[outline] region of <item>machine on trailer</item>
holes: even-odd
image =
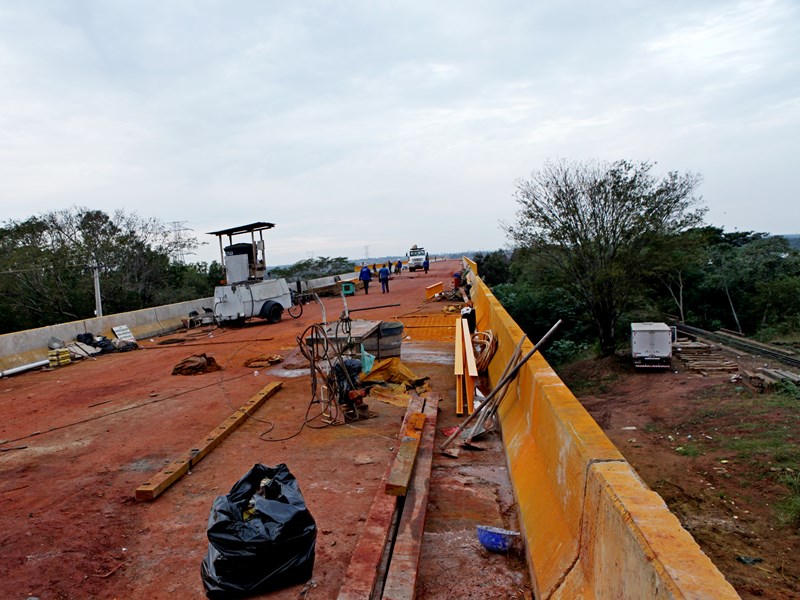
[[[264,230],[275,228],[275,223],[257,222],[209,233],[219,238],[220,251],[225,274],[225,284],[215,287],[213,313],[216,321],[222,323],[226,322],[243,323],[245,319],[252,317],[260,317],[271,323],[280,321],[283,311],[292,307],[292,297],[285,279],[266,279],[266,261],[263,234]],[[250,234],[250,242],[233,243],[233,236]],[[227,237],[228,245],[223,247],[223,237]],[[255,240],[258,232],[259,239]]]

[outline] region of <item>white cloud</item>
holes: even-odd
[[[513,182],[554,157],[657,160],[662,168],[703,172],[706,182],[701,190],[718,226],[784,231],[795,176],[800,124],[799,34],[797,9],[789,0],[765,2],[574,2],[536,6],[522,0],[478,3],[270,2],[63,2],[54,0],[0,8],[0,205],[7,220],[76,205],[112,210],[120,208],[169,221],[184,221],[206,241],[204,260],[216,258],[216,240],[203,232],[266,219],[279,225],[266,235],[277,264],[318,255],[362,257],[366,245],[372,254],[402,254],[411,242],[439,251],[501,247],[506,241],[497,221],[514,217]],[[747,211],[753,197],[770,210]]]

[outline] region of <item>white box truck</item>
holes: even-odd
[[[423,263],[427,256],[427,253],[424,248],[418,247],[416,244],[412,245],[407,255],[407,262],[408,270],[412,272],[418,269],[423,269]]]
[[[673,332],[671,328],[664,323],[649,322],[631,323],[631,346],[633,362],[636,368],[669,368],[671,363]]]

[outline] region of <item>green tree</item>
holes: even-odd
[[[712,240],[721,234],[723,230],[713,227],[691,228],[672,236],[663,236],[656,239],[648,250],[648,255],[653,257],[651,265],[652,270],[650,295],[650,299],[654,305],[659,306],[669,313],[676,309],[679,322],[687,322],[687,314],[698,297],[698,293],[702,286],[704,275],[704,270],[710,259],[709,247]],[[669,304],[662,301],[664,291],[670,300]]]
[[[564,290],[580,300],[595,323],[602,355],[615,351],[617,321],[631,299],[641,294],[645,279],[652,273],[652,248],[656,242],[685,231],[701,223],[704,209],[692,209],[698,201],[694,193],[701,180],[698,174],[670,172],[659,180],[652,173],[653,163],[621,161],[611,163],[584,163],[563,161],[548,163],[540,170],[533,172],[530,179],[518,181],[515,197],[519,206],[515,223],[503,225],[513,244],[533,250],[545,263],[551,274]]]
[[[171,230],[155,219],[146,219],[120,211],[110,215],[100,211],[75,207],[22,220],[5,222],[0,229],[0,326],[2,333],[93,316],[95,307],[93,272],[96,268],[100,271],[103,311],[109,314],[210,295],[214,286],[187,285],[181,278],[191,278],[193,269],[178,263],[176,257],[196,247],[194,238],[175,239]]]
[[[306,280],[345,273],[354,270],[354,263],[345,257],[338,257],[334,258],[326,257],[318,257],[300,261],[290,266],[273,268],[271,271],[272,276],[281,277],[293,280]]]
[[[792,279],[800,275],[800,252],[791,248],[785,237],[751,232],[721,233],[709,246],[709,259],[707,263],[705,284],[709,291],[722,293],[727,310],[727,315],[720,314],[720,319],[727,321],[731,319],[735,328],[740,332],[754,333],[759,327],[777,319],[786,318],[793,313],[793,303],[785,291],[792,288]]]
[[[496,250],[488,253],[478,253],[474,255],[474,259],[478,267],[478,272],[481,278],[487,286],[491,287],[503,283],[508,283],[510,276],[510,259],[507,253],[501,250]]]

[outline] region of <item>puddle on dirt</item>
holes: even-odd
[[[143,472],[158,472],[165,466],[165,462],[162,460],[144,459],[140,459],[123,466],[122,470],[126,471]]]
[[[414,344],[403,345],[401,352],[401,361],[408,363],[430,363],[444,365],[450,365],[454,364],[454,357],[453,353],[449,348],[447,352],[438,351],[433,349],[418,346]]]
[[[270,369],[264,370],[264,373],[267,373],[272,376],[284,378],[310,377],[310,369],[297,369],[275,368]]]

